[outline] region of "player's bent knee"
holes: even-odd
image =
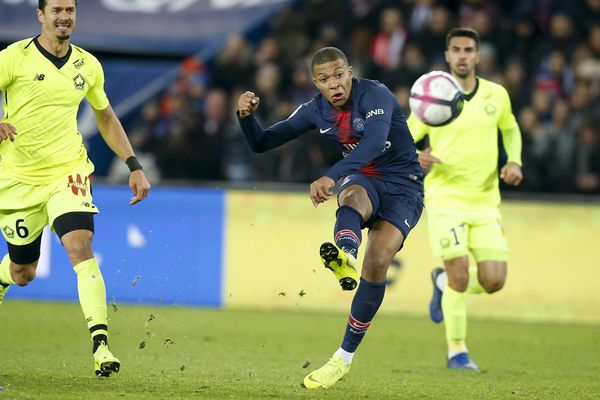
[[[489,280],[484,282],[480,282],[485,291],[489,294],[496,292],[500,290],[504,287],[505,281],[504,279],[497,279],[495,280]]]
[[[366,191],[362,186],[356,185],[351,185],[343,190],[340,194],[338,199],[340,206],[347,206],[352,208],[362,215],[367,214],[369,209],[371,206],[370,200]]]
[[[16,265],[13,269],[11,274],[13,279],[18,286],[25,286],[35,279],[36,273],[37,261],[36,263],[27,265]]]

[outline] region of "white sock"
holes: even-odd
[[[353,359],[354,353],[351,353],[346,351],[340,347],[334,354],[335,355],[342,357],[343,360],[345,364],[351,364]]]
[[[445,288],[447,280],[447,274],[445,270],[444,272],[440,273],[436,278],[436,284],[437,288],[441,290],[442,292],[446,289]]]
[[[448,350],[448,359],[450,359],[455,356],[461,353],[468,353],[468,349],[466,347],[465,350],[461,351],[454,351]]]

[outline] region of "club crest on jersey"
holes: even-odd
[[[352,125],[355,130],[360,132],[364,131],[364,120],[361,118],[354,118],[353,123]]]
[[[75,69],[79,69],[84,66],[85,63],[83,59],[78,59],[72,63]]]
[[[4,226],[2,229],[4,233],[7,238],[12,239],[14,238],[14,230],[8,226]]]
[[[80,90],[84,90],[85,88],[85,80],[81,74],[79,74],[73,78],[75,89]]]
[[[495,106],[491,104],[487,104],[485,107],[485,112],[486,112],[488,116],[492,117],[496,115],[496,108]]]

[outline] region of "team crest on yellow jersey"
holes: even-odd
[[[492,117],[496,115],[496,107],[492,104],[487,104],[485,107],[485,112],[486,112],[488,116]]]
[[[81,74],[79,74],[73,78],[74,84],[76,89],[80,90],[84,90],[85,88],[85,80]]]
[[[14,230],[8,226],[4,226],[2,229],[5,234],[7,238],[12,239],[14,238]]]

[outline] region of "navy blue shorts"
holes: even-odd
[[[379,220],[385,220],[391,223],[401,231],[406,239],[409,233],[416,225],[420,218],[424,206],[422,193],[416,190],[399,184],[387,182],[376,178],[360,174],[355,174],[349,176],[344,179],[340,188],[340,192],[347,187],[353,185],[358,185],[364,188],[367,192],[372,204],[373,210],[372,216],[369,220],[364,222],[362,228],[370,228]]]

